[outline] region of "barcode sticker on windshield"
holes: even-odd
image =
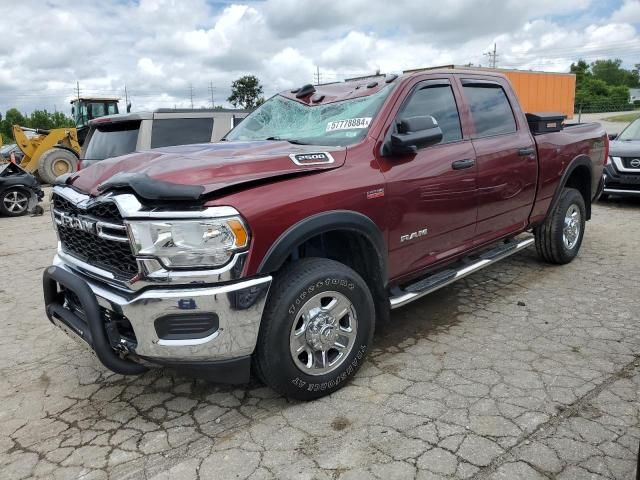
[[[335,121],[327,123],[326,132],[338,130],[355,129],[361,129],[366,128],[369,126],[372,119],[371,117],[363,117],[359,118],[355,118]]]

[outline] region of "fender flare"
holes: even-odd
[[[334,210],[313,215],[302,220],[293,225],[283,232],[271,246],[259,265],[257,274],[271,273],[279,269],[296,247],[308,240],[320,234],[338,230],[354,232],[360,234],[367,239],[377,252],[378,262],[383,283],[386,287],[387,281],[387,248],[381,230],[370,218],[358,212],[347,210]]]
[[[30,195],[33,193],[33,188],[23,183],[15,183],[13,184],[4,184],[0,186],[0,195],[4,194],[4,192],[10,189],[15,188],[22,190]]]
[[[562,175],[559,182],[548,210],[547,215],[555,209],[560,199],[560,196],[570,177],[577,168],[583,166],[587,168],[589,172],[590,181],[588,187],[590,192],[588,200],[585,204],[587,216],[586,220],[591,219],[591,206],[593,195],[592,187],[593,175],[593,168],[591,159],[587,155],[581,154],[574,158],[569,164]]]

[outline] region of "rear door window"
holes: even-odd
[[[475,84],[471,83],[465,85],[463,80],[463,87],[466,98],[470,108],[473,121],[475,126],[476,136],[478,138],[511,133],[516,133],[516,124],[514,115],[505,92],[502,87],[496,84]]]
[[[134,152],[136,148],[140,125],[140,121],[126,121],[128,122],[107,123],[92,127],[93,132],[90,136],[83,158],[89,160],[101,160],[108,158],[124,155]]]
[[[153,121],[151,140],[151,148],[202,143],[208,143],[211,141],[213,125],[214,121],[213,118],[177,118],[175,119],[157,119]]]

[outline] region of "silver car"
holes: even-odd
[[[246,110],[226,109],[201,110],[181,109],[159,109],[151,112],[128,113],[102,117],[91,121],[89,130],[81,152],[81,168],[85,168],[98,161],[131,153],[135,151],[142,151],[162,147],[203,143],[217,142],[250,113]]]
[[[640,196],[640,117],[630,124],[617,136],[611,136],[612,140],[610,144],[609,158],[609,162],[605,167],[605,184],[603,193],[600,198],[605,199],[610,195]]]

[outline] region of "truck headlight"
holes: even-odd
[[[144,220],[127,222],[135,256],[156,256],[167,268],[196,267],[213,267],[220,266],[226,263],[236,251],[244,248],[248,245],[249,234],[242,220],[238,217],[222,218],[186,220]]]

